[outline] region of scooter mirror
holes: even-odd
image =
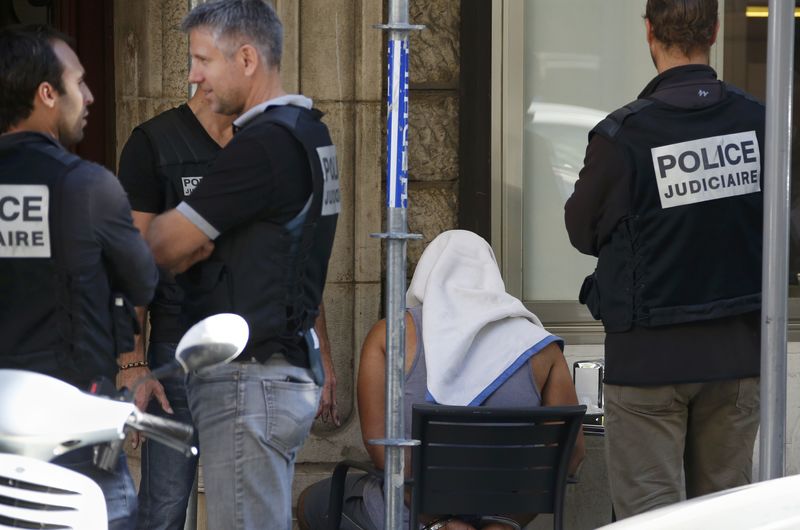
[[[177,346],[175,356],[177,361],[186,372],[206,367],[229,362],[237,357],[243,350],[249,337],[249,329],[245,320],[239,315],[228,313],[223,313],[210,316],[191,327],[184,335]]]

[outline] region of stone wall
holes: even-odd
[[[124,144],[135,126],[161,112],[186,101],[188,97],[188,50],[186,37],[179,29],[180,21],[187,12],[188,0],[138,0],[134,10],[129,0],[114,0],[114,55],[115,73],[117,160]]]
[[[327,113],[325,119],[336,145],[341,179],[343,203],[325,294],[326,312],[338,382],[337,395],[342,422],[339,428],[317,422],[298,460],[295,494],[310,482],[327,475],[335,462],[343,458],[365,459],[355,407],[354,383],[360,345],[369,328],[382,315],[382,256],[380,243],[368,234],[381,231],[384,216],[385,114],[385,34],[371,26],[386,22],[383,0],[276,0],[275,4],[286,30],[282,75],[287,92],[298,91],[312,98],[316,106]],[[458,3],[445,0],[411,0],[411,22],[426,25],[426,29],[411,37],[410,187],[409,229],[423,234],[426,241],[456,224],[458,162]],[[188,99],[188,45],[186,36],[179,31],[179,22],[188,11],[190,0],[137,0],[135,10],[128,0],[114,0],[117,156],[135,125]],[[410,272],[424,245],[413,242],[409,249]],[[138,455],[129,450],[133,470],[138,474]]]
[[[457,224],[459,123],[458,119],[459,45],[460,3],[449,0],[410,0],[409,5],[409,17],[412,24],[423,24],[425,29],[411,34],[409,46],[410,59],[409,182],[409,232],[422,233],[424,240],[410,242],[408,251],[410,276],[426,244],[443,231],[454,228]]]
[[[381,300],[381,251],[379,242],[368,236],[381,230],[382,208],[381,180],[382,176],[383,93],[382,34],[371,26],[382,22],[382,2],[374,0],[278,0],[277,5],[289,33],[288,20],[292,22],[298,45],[292,52],[292,66],[285,63],[286,73],[295,72],[295,78],[286,81],[314,100],[317,107],[328,114],[325,118],[337,147],[343,202],[324,298],[338,384],[337,397],[342,424],[339,428],[318,421],[298,459],[294,488],[295,496],[308,484],[329,475],[334,463],[344,458],[365,459],[355,405],[355,372],[360,344],[371,326],[379,317]]]

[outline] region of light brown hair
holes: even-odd
[[[667,48],[678,47],[683,54],[687,56],[699,51],[706,51],[710,48],[718,20],[718,0],[648,0],[644,17],[650,22],[654,37]]]

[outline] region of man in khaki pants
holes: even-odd
[[[591,132],[583,170],[566,207],[565,220],[572,244],[580,251],[598,257],[597,269],[581,287],[580,299],[604,325],[606,333],[606,446],[612,501],[620,519],[689,498],[751,482],[753,444],[759,421],[761,248],[764,106],[742,91],[717,79],[708,57],[719,27],[717,0],[648,0],[644,20],[649,48],[658,74],[634,101],[603,119]]]

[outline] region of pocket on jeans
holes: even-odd
[[[296,452],[303,444],[309,432],[318,408],[319,394],[319,387],[312,382],[285,381],[279,380],[267,380],[262,382],[267,413],[267,441],[279,450],[288,458],[293,458]]]
[[[738,392],[737,396],[736,407],[741,410],[751,412],[759,407],[760,401],[760,397],[759,378],[747,378],[738,380]]]
[[[187,384],[193,380],[204,383],[236,383],[240,378],[241,363],[232,362],[227,364],[211,366],[195,370],[188,375],[187,380]]]
[[[675,399],[675,387],[667,384],[666,386],[644,387],[626,386],[622,386],[619,393],[619,397],[620,404],[629,409],[641,411],[655,411],[667,409],[671,407]]]

